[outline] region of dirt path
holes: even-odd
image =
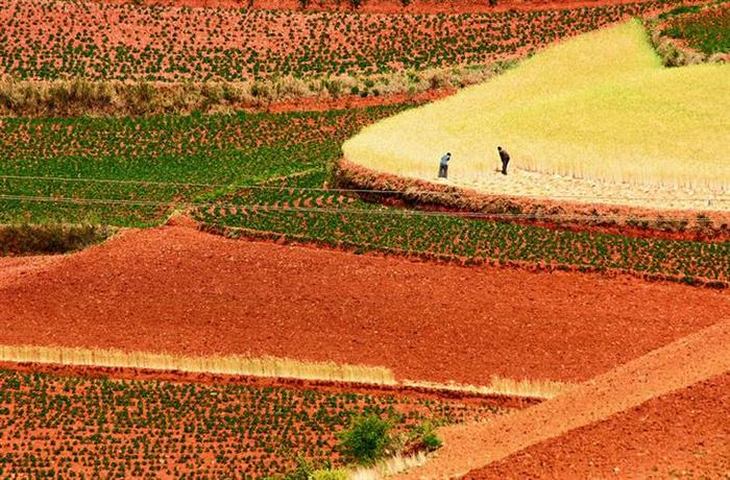
[[[19,277],[0,268],[0,344],[29,344],[131,349],[192,355],[229,354],[269,355],[312,361],[332,361],[390,367],[399,378],[486,384],[494,373],[503,377],[582,381],[730,316],[730,296],[725,292],[622,278],[563,272],[539,273],[497,268],[470,268],[267,243],[230,240],[182,227],[164,228],[126,232],[100,245]]]
[[[661,348],[584,383],[564,394],[544,403],[488,424],[463,426],[444,429],[443,434],[445,446],[433,461],[400,477],[404,479],[429,478],[444,478],[463,475],[471,470],[490,464],[545,440],[558,437],[574,429],[607,419],[613,415],[640,405],[647,401],[730,371],[730,319]],[[470,472],[468,478],[483,478],[479,472]],[[566,451],[566,461],[573,461],[577,457]],[[611,449],[610,444],[600,443],[600,448]],[[488,471],[483,476],[491,478]]]
[[[517,453],[484,469],[469,474],[467,478],[480,479],[531,478],[543,477],[556,478],[600,478],[632,476],[638,478],[727,478],[730,470],[730,373],[722,375],[670,394],[651,400],[599,423],[582,427],[558,438],[545,441]]]

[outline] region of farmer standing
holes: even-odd
[[[507,175],[507,169],[510,159],[510,157],[507,151],[505,150],[500,146],[497,147],[502,164],[502,168],[501,172],[503,175]]]
[[[448,164],[451,158],[451,154],[452,153],[448,152],[442,158],[441,157],[438,177],[441,178],[447,178],[448,174]]]

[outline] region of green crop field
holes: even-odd
[[[4,119],[0,128],[0,203],[0,223],[39,222],[86,222],[126,226],[144,226],[159,223],[181,202],[205,202],[239,185],[256,186],[277,177],[308,172],[322,180],[326,167],[340,155],[340,143],[364,124],[397,112],[404,106],[320,113],[210,115],[206,116],[159,116],[145,118]]]

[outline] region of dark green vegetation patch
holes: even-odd
[[[113,229],[108,227],[92,225],[68,225],[52,224],[33,225],[25,224],[0,226],[0,256],[38,254],[54,254],[65,253],[80,250],[93,244],[103,241],[113,233]]]
[[[670,11],[668,17],[668,23],[663,33],[670,37],[687,41],[689,46],[708,55],[730,52],[730,2],[724,2],[704,9],[697,6],[680,8]]]

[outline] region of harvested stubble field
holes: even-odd
[[[730,315],[728,293],[673,284],[649,283],[628,277],[608,278],[598,275],[561,272],[535,273],[518,269],[461,267],[265,243],[229,240],[180,226],[127,232],[101,245],[23,274],[1,272],[0,303],[0,344],[111,348],[192,355],[219,354],[243,354],[388,367],[401,379],[488,385],[492,375],[520,379],[571,381],[584,380]]]
[[[631,16],[668,7],[672,2],[656,1],[553,10],[428,15],[410,14],[394,15],[335,12],[304,12],[225,9],[197,9],[157,6],[141,6],[88,1],[42,0],[1,0],[0,5],[0,74],[21,78],[46,79],[78,77],[97,79],[184,81],[197,80],[231,80],[288,75],[303,76],[377,72],[485,63],[522,56],[557,39],[595,29]]]
[[[114,372],[96,372],[92,370],[36,372],[33,367],[18,370],[0,369],[0,475],[30,477],[62,475],[69,478],[162,476],[176,478],[262,478],[294,471],[300,458],[318,465],[339,464],[343,461],[336,449],[336,434],[348,426],[352,418],[368,414],[376,414],[393,421],[396,432],[407,435],[424,422],[445,423],[485,420],[510,411],[498,401],[401,395],[396,392],[349,392],[345,388],[270,384],[265,381],[219,379],[210,383],[113,378]]]

